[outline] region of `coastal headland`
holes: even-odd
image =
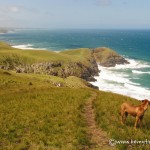
[[[101,48],[92,48],[94,49],[84,48],[76,49],[63,51],[56,53],[52,51],[28,50],[22,50],[11,47],[9,44],[3,43],[1,41],[0,46],[0,53],[2,54],[0,57],[0,68],[2,69],[15,71],[17,73],[28,73],[43,74],[57,76],[63,78],[65,78],[71,76],[75,76],[86,80],[87,81],[95,81],[94,76],[98,75],[99,71],[98,68],[98,64],[105,67],[113,67],[117,64],[126,64],[129,62],[128,61],[111,49],[103,47]]]
[[[125,126],[120,124],[120,117],[119,113],[121,104],[126,101],[138,105],[140,102],[135,99],[117,94],[97,90],[97,88],[89,83],[89,81],[95,81],[94,77],[101,71],[97,69],[99,64],[105,67],[112,67],[118,64],[127,64],[128,61],[111,49],[103,47],[90,49],[88,48],[83,48],[72,50],[62,51],[58,53],[48,50],[22,50],[15,48],[8,44],[0,41],[0,117],[0,147],[3,149],[53,149],[101,149],[139,149],[148,149],[149,147],[148,143],[142,144],[129,144],[131,140],[142,141],[150,140],[150,127],[149,125],[150,111],[148,110],[145,115],[143,121],[143,126],[135,131],[133,128],[134,118],[129,118]],[[129,141],[123,144],[119,144],[113,141]]]

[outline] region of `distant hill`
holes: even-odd
[[[0,28],[0,34],[3,34],[15,31],[15,29],[7,28]]]

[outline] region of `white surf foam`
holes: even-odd
[[[132,70],[133,73],[136,74],[150,74],[150,72],[144,72],[136,70]]]
[[[10,31],[2,32],[0,32],[0,34],[6,34],[17,33],[15,31],[11,30]]]
[[[115,67],[108,68],[100,66],[100,65],[98,66],[101,71],[99,75],[100,76],[98,76],[94,78],[98,81],[94,82],[91,82],[93,85],[98,86],[100,90],[112,92],[124,95],[135,98],[139,100],[146,99],[150,99],[150,89],[149,89],[142,87],[141,86],[139,83],[132,82],[131,80],[131,76],[127,75],[129,74],[124,74],[127,72],[121,72],[120,69],[131,69],[132,71],[132,68],[145,68],[150,67],[146,62],[137,61],[128,59],[128,60],[130,63],[131,64],[123,65],[118,65]]]
[[[142,61],[134,60],[135,59],[130,59],[126,58],[126,59],[129,63],[130,64],[121,65],[117,65],[114,67],[111,68],[118,69],[132,69],[137,68],[135,69],[144,68],[150,68],[150,64],[146,62]]]
[[[53,52],[59,53],[62,51],[55,51]]]
[[[31,44],[23,44],[21,45],[15,45],[11,47],[24,50],[47,50],[44,48],[39,48],[41,49],[33,48],[33,45]]]
[[[23,45],[18,45],[12,46],[12,47],[20,49],[35,49],[31,47],[34,45],[28,44],[21,44]]]

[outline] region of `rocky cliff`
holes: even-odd
[[[44,74],[56,76],[64,78],[71,76],[75,76],[84,79],[88,81],[95,81],[94,76],[98,75],[99,72],[97,63],[98,64],[99,64],[106,67],[112,67],[116,65],[117,64],[125,64],[129,62],[112,50],[107,48],[96,48],[92,50],[93,49],[81,48],[83,49],[72,50],[60,53],[56,53],[48,51],[25,50],[25,51],[20,50],[11,48],[9,45],[2,43],[0,49],[0,68],[2,69],[9,70],[13,70],[17,72],[18,73],[29,73]],[[5,49],[6,46],[6,51]]]
[[[66,64],[65,62],[65,64],[62,62],[55,62],[37,63],[29,65],[22,65],[16,66],[13,68],[11,69],[16,70],[17,73],[28,73],[45,74],[49,75],[58,76],[64,78],[71,76],[75,76],[86,80],[89,81],[94,81],[95,79],[94,80],[93,76],[98,75],[99,70],[98,69],[97,65],[95,61],[93,61],[91,65],[92,66],[86,66],[80,62],[70,62]],[[7,67],[1,66],[1,68],[5,68]],[[9,67],[6,68],[9,69]]]

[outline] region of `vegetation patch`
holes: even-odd
[[[58,53],[48,50],[42,51],[44,50],[22,50],[14,48],[13,48],[8,44],[1,42],[0,43],[0,68],[2,69],[9,70],[13,70],[17,72],[18,73],[29,73],[44,74],[62,77],[65,78],[70,76],[74,76],[87,80],[94,80],[93,76],[98,74],[98,68],[96,62],[92,56],[91,54],[91,50],[87,48],[80,49],[74,50],[70,50],[63,52]]]
[[[102,47],[100,48],[96,48],[93,50],[93,54],[97,62],[101,64],[100,65],[104,66],[105,67],[113,67],[117,64],[128,64],[129,62],[121,56],[111,49],[110,48]]]
[[[136,105],[140,104],[140,101],[127,97],[111,93],[105,92],[98,92],[98,96],[94,103],[97,124],[104,130],[106,131],[111,138],[112,139],[114,139],[118,141],[129,141],[134,140],[145,141],[146,139],[149,140],[150,138],[150,125],[149,127],[150,121],[150,110],[146,111],[143,121],[142,128],[137,128],[139,129],[135,130],[134,127],[135,118],[128,116],[127,120],[125,125],[121,125],[120,108],[121,104],[126,101]],[[127,149],[130,147],[131,147],[136,150],[137,149],[144,150],[149,148],[149,144],[131,144],[133,145],[125,144],[116,144],[116,145],[120,150]]]
[[[110,66],[120,62],[122,63],[127,62],[112,50],[106,48],[94,49],[93,50],[86,48],[64,51],[65,52],[56,53],[51,51],[35,50],[20,50],[12,47],[8,44],[0,42],[0,115],[0,149],[7,149],[62,149],[66,150],[79,149],[89,149],[91,145],[91,138],[87,131],[88,127],[85,117],[84,107],[87,101],[92,97],[92,92],[96,93],[97,96],[91,104],[92,111],[95,110],[96,120],[97,125],[108,133],[109,137],[116,140],[150,140],[150,129],[149,125],[150,111],[146,111],[143,122],[143,127],[135,131],[133,125],[135,120],[129,116],[126,125],[121,125],[119,112],[121,103],[128,101],[135,104],[139,103],[138,101],[127,97],[111,93],[94,90],[88,87],[91,85],[82,79],[90,80],[98,73],[97,62],[103,62],[103,64]],[[134,145],[124,144],[117,144],[117,146],[120,150],[129,148],[142,150],[149,148],[149,145],[142,145],[138,144]]]
[[[1,88],[0,95],[0,147],[3,149],[67,149],[83,149],[83,147],[87,146],[89,142],[86,130],[86,123],[83,118],[83,107],[86,101],[91,95],[91,91],[87,88],[82,89],[82,88],[55,87],[51,82],[49,83],[47,78],[43,76],[42,77],[34,75],[18,74],[11,72],[11,77],[4,73],[4,71],[0,70],[0,86]],[[70,84],[74,85],[72,80],[76,80],[71,76],[67,83],[71,82]],[[54,83],[56,79],[56,76],[53,80]]]

